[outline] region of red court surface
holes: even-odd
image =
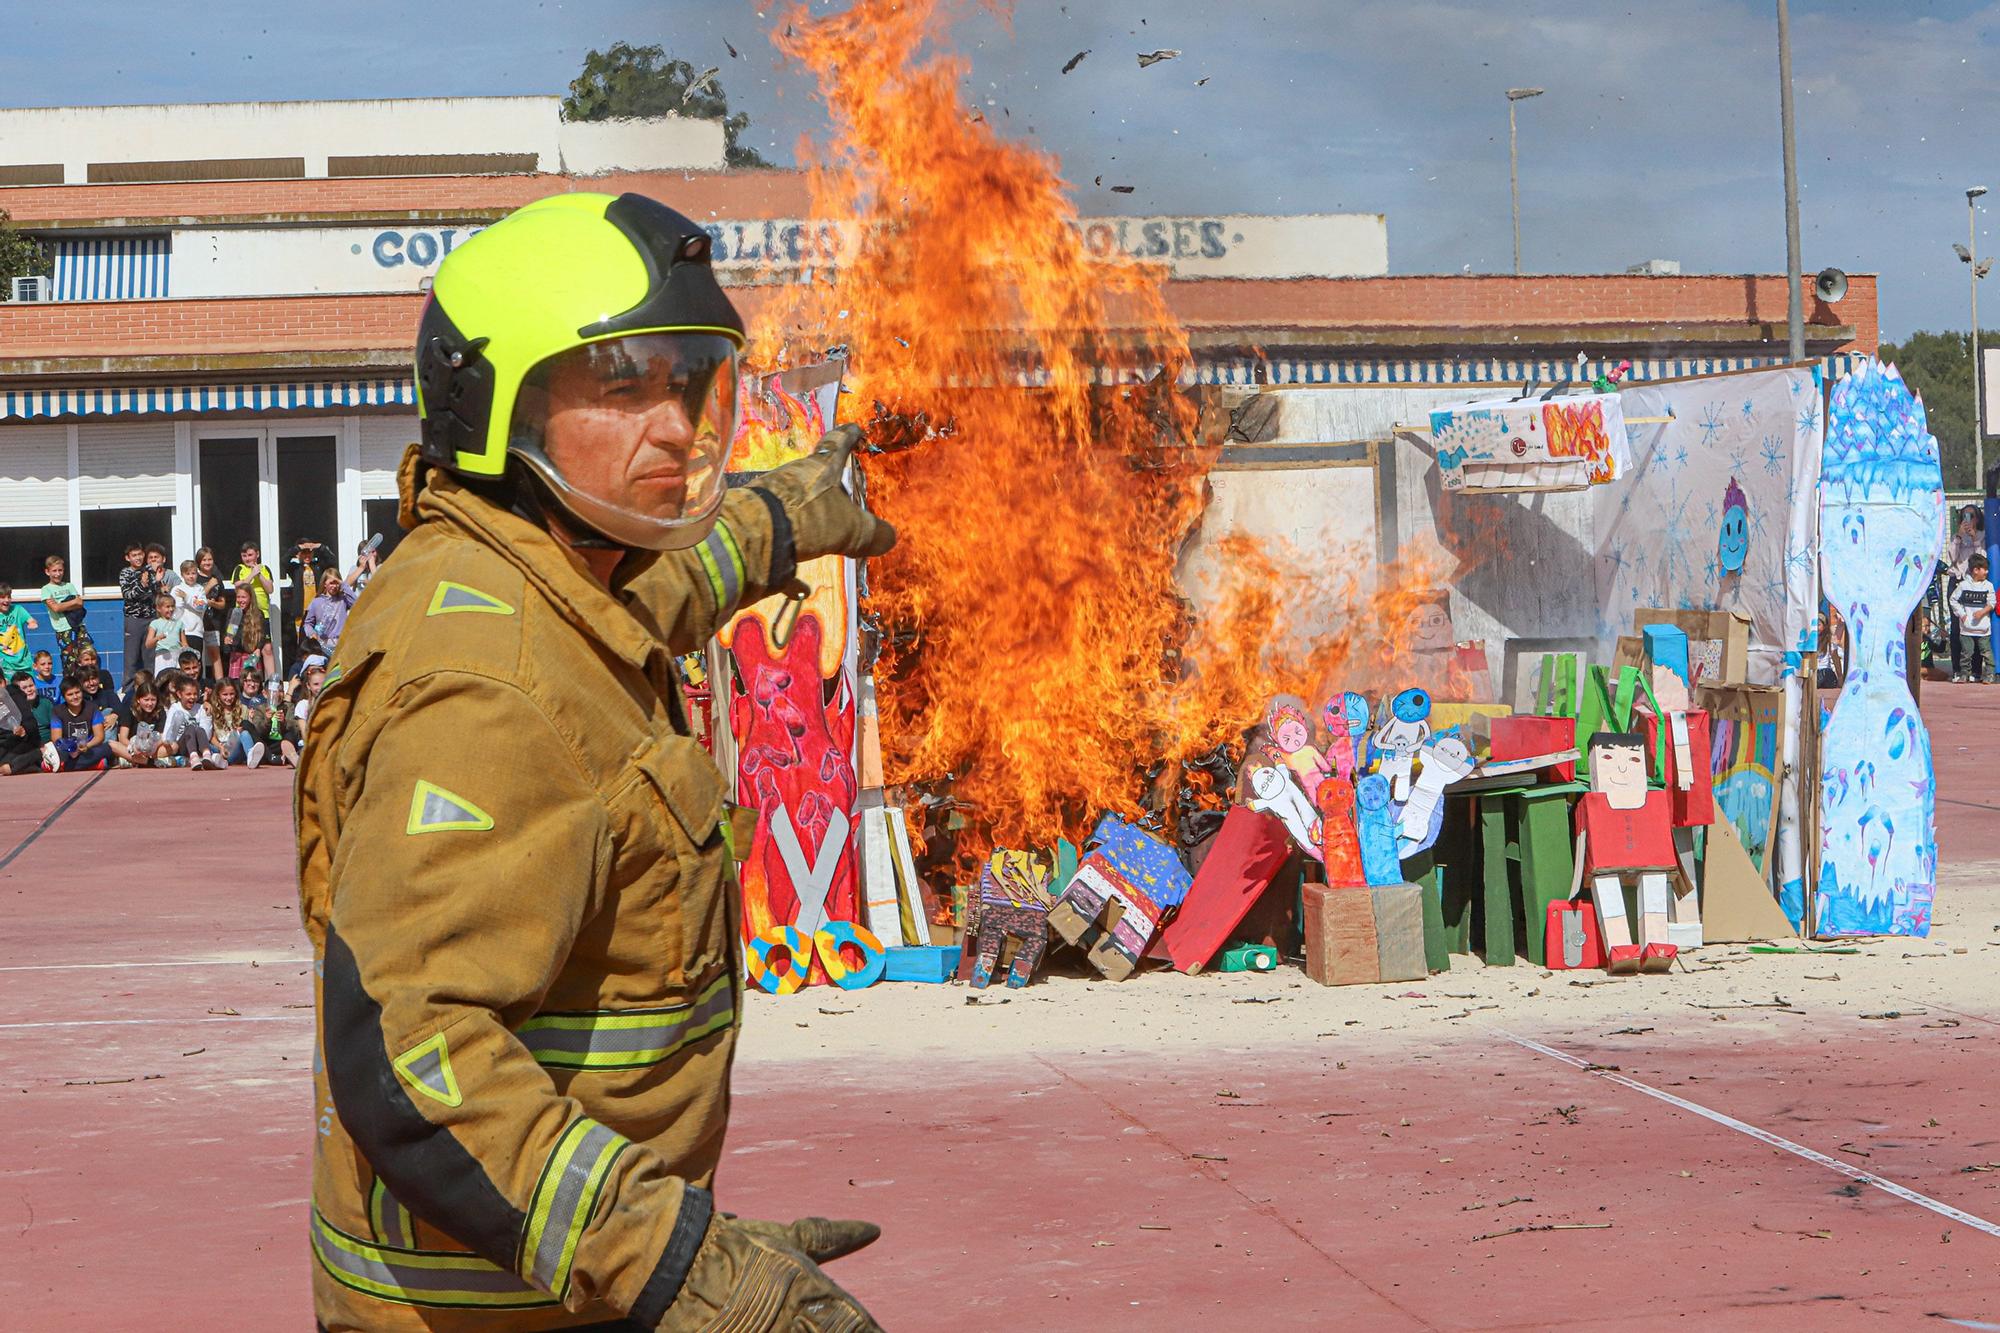
[[[1258,1048],[1213,1030],[1161,1049],[921,1062],[873,1054],[862,1037],[839,1060],[742,1062],[721,1204],[748,1215],[845,1214],[882,1222],[885,1240],[834,1269],[889,1328],[1141,1328],[1234,1317],[1255,1328],[1523,1329],[2000,1327],[1999,1016],[1939,994],[1924,1022],[1868,1023],[1849,1013],[1749,1014],[1620,1034],[1621,1018],[1579,1018],[1507,1033],[1505,1010],[1441,1037],[1345,1036]],[[290,871],[287,772],[20,778],[0,785],[0,1327],[12,1329],[309,1329],[306,1210],[311,1132],[309,980]],[[1940,830],[1947,863],[2000,858],[1984,744],[2000,714],[2000,690],[1926,689],[1941,778]],[[1619,1082],[1630,1079],[1880,1177],[1903,1196]]]

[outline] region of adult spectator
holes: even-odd
[[[122,648],[124,668],[128,676],[143,665],[145,635],[153,615],[153,599],[145,587],[146,557],[144,544],[132,541],[124,549],[124,567],[119,571],[118,580],[124,619]]]
[[[42,764],[41,747],[44,737],[36,719],[31,701],[22,682],[32,680],[24,673],[19,673],[0,692],[0,776],[41,771]]]
[[[0,583],[0,671],[8,681],[21,672],[32,670],[33,656],[26,645],[25,631],[39,627],[38,623],[26,609],[14,603],[12,588]]]
[[[208,679],[218,679],[222,676],[221,640],[229,612],[234,603],[217,563],[213,549],[204,545],[196,553],[195,562],[198,579],[205,598],[203,631],[201,644]]]
[[[328,570],[321,576],[320,593],[307,608],[303,622],[301,646],[305,653],[320,655],[330,662],[355,599],[355,593],[336,571]]]
[[[298,539],[286,564],[288,583],[283,601],[283,648],[289,670],[304,654],[300,640],[300,630],[307,606],[321,587],[324,573],[337,570],[336,558],[315,538]]]

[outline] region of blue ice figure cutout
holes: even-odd
[[[1942,545],[1944,504],[1937,442],[1928,432],[1923,408],[1893,368],[1869,361],[1836,385],[1829,411],[1822,478],[1822,576],[1826,598],[1841,614],[1851,632],[1849,673],[1822,735],[1821,842],[1815,904],[1815,934],[1822,937],[1876,934],[1927,936],[1936,881],[1935,782],[1930,738],[1905,681],[1904,630]]]

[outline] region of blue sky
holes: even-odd
[[[1008,132],[1030,137],[1061,156],[1084,213],[1386,212],[1394,272],[1501,271],[1509,264],[1505,87],[1533,85],[1549,91],[1520,108],[1524,252],[1530,271],[1603,271],[1652,257],[1679,259],[1689,271],[1777,271],[1784,261],[1774,17],[1771,0],[1662,0],[1610,5],[1569,0],[1150,0],[1020,0],[1010,25],[975,9],[955,30],[975,62],[968,90]],[[747,0],[483,0],[454,23],[439,7],[369,0],[282,9],[263,0],[212,0],[200,6],[101,0],[31,7],[10,1],[0,61],[0,103],[15,105],[559,92],[587,50],[620,39],[658,43],[700,65],[717,64],[734,103],[753,117],[751,140],[779,161],[823,121],[807,80],[781,67],[765,36],[781,5]],[[1884,334],[1966,325],[1967,279],[1949,246],[1966,235],[1965,185],[1999,185],[2000,1],[1793,0],[1793,29],[1806,266],[1881,272]],[[1136,52],[1180,47],[1182,58],[1139,70]],[[1982,212],[1981,251],[2000,245]],[[1067,77],[1061,64],[1085,48],[1092,53]],[[1999,274],[1987,309],[2000,312]]]

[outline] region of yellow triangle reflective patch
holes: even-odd
[[[452,1069],[445,1034],[440,1032],[395,1058],[392,1065],[415,1089],[443,1105],[456,1108],[462,1104],[462,1096]]]
[[[464,585],[442,580],[437,586],[426,613],[430,616],[464,612],[505,615],[515,614],[513,607],[490,595]]]
[[[494,828],[492,817],[468,800],[427,781],[418,780],[414,788],[406,829],[407,835],[452,831],[485,831]]]

